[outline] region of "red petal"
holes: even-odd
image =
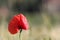
[[[22,29],[27,30],[29,26],[26,18],[23,14],[20,14],[21,26]]]
[[[18,21],[16,16],[14,16],[10,22],[8,26],[8,29],[11,34],[14,34],[18,32],[18,29],[19,21]]]

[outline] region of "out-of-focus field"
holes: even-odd
[[[8,29],[8,25],[11,18],[15,15],[22,12],[27,18],[29,23],[29,29],[27,30],[23,30],[21,34],[21,39],[24,40],[60,40],[60,0],[0,0],[0,40],[20,40],[19,33],[19,31],[17,34],[13,35],[9,33]]]
[[[21,38],[23,39],[21,40],[60,40],[60,21],[59,23],[60,17],[59,19],[60,16],[56,15],[49,15],[44,13],[40,14],[42,15],[38,14],[33,15],[35,16],[31,15],[26,15],[27,18],[29,22],[30,28],[30,29],[26,31],[24,30],[23,30]],[[8,23],[5,19],[4,21],[4,17],[1,21],[0,28],[0,40],[19,40],[19,31],[17,34],[13,35],[8,32]]]

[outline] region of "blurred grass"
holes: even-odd
[[[60,31],[59,19],[60,19],[58,15],[53,16],[55,15],[51,15],[44,13],[40,14],[36,14],[32,15],[26,14],[26,16],[29,22],[30,28],[29,30],[25,31],[23,29],[22,36],[22,40],[60,40],[60,33],[59,29]],[[0,33],[0,40],[19,40],[19,31],[17,34],[13,35],[8,32],[8,22],[6,20],[2,19],[1,18],[1,21],[0,30],[1,28]]]

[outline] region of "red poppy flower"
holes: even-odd
[[[29,25],[28,24],[26,17],[22,14],[18,14],[20,15],[15,15],[11,20],[8,26],[8,29],[11,34],[15,34],[16,33],[21,29],[27,30]]]

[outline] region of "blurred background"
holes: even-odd
[[[21,40],[60,40],[60,0],[0,0],[0,40],[19,40],[19,33],[18,33],[14,35],[10,34],[8,31],[8,24],[10,20],[14,15],[22,13],[27,17],[29,23],[30,29],[26,31],[23,30],[21,38],[23,39]]]

